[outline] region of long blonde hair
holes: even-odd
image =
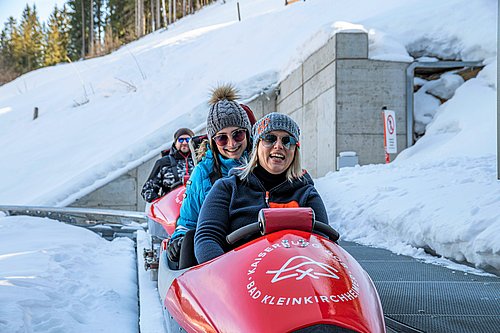
[[[204,139],[200,144],[197,150],[196,151],[196,161],[199,162],[201,161],[206,154],[206,153],[210,148],[208,139]]]
[[[290,181],[303,177],[303,173],[301,163],[301,157],[300,150],[299,146],[296,146],[294,156],[292,162],[286,171],[286,178]],[[259,138],[259,141],[254,149],[251,154],[249,161],[244,165],[238,169],[238,175],[242,181],[247,179],[250,173],[252,173],[259,163],[258,158],[258,150],[261,143]]]

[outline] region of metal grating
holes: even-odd
[[[364,260],[358,260],[362,266],[370,275],[373,281],[415,282],[428,282],[432,281],[437,282],[476,282],[491,283],[500,282],[498,278],[474,275],[430,264],[426,264],[415,260],[409,261],[388,262],[384,263]]]
[[[426,264],[410,257],[396,255],[387,250],[372,248],[344,241],[339,244],[354,257],[368,273],[374,282],[379,293],[384,311],[386,317],[424,332],[443,333],[453,332],[500,333],[500,277],[480,276],[449,269],[441,266]],[[389,327],[392,320],[386,320]]]
[[[500,319],[500,283],[492,284],[472,283],[448,283],[444,282],[438,283],[420,283],[374,282],[379,293],[384,311],[386,315],[391,316],[394,314],[421,314],[442,315],[499,316]]]
[[[500,319],[498,316],[494,317],[476,316],[477,317],[465,316],[449,316],[427,315],[400,315],[398,316],[390,316],[390,317],[402,322],[404,322],[413,327],[419,327],[422,331],[432,333],[500,333]]]

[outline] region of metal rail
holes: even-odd
[[[90,229],[106,239],[112,239],[118,237],[126,237],[134,239],[136,230],[143,229],[142,224],[147,221],[146,215],[144,212],[86,208],[68,207],[27,206],[14,206],[0,205],[0,211],[4,212],[8,215],[24,215],[51,218],[65,223]]]

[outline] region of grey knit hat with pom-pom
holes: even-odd
[[[299,142],[300,134],[300,129],[298,125],[292,118],[287,115],[281,113],[273,112],[263,117],[256,122],[253,127],[253,149],[255,149],[258,142],[261,137],[272,131],[282,130],[287,132]]]
[[[246,112],[235,100],[237,98],[237,94],[233,86],[229,85],[223,85],[216,88],[212,91],[212,96],[210,100],[210,108],[207,119],[207,132],[209,139],[212,139],[216,133],[227,127],[238,127],[246,129],[250,136],[251,130],[251,126],[250,121]]]

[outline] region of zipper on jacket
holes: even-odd
[[[266,191],[265,194],[265,200],[267,207],[271,207],[269,205],[269,191]]]

